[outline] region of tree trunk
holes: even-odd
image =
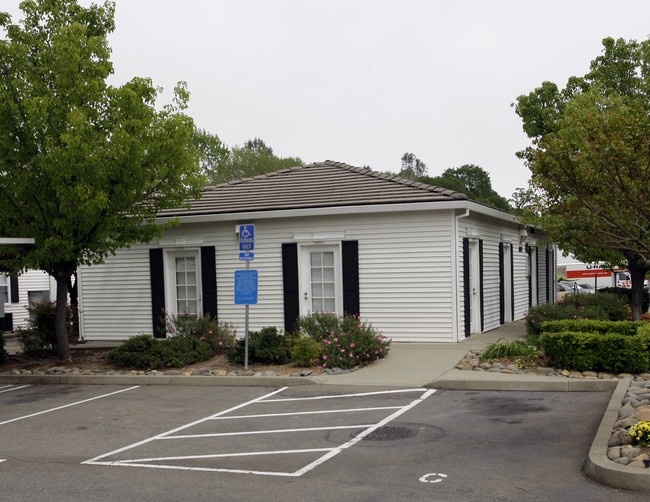
[[[636,321],[641,319],[641,315],[644,313],[642,307],[644,282],[646,273],[649,267],[640,264],[635,260],[628,260],[628,269],[631,275],[632,291],[631,300],[632,320]]]
[[[57,350],[57,355],[59,359],[67,361],[71,360],[70,348],[69,347],[67,329],[67,311],[68,287],[70,276],[63,273],[59,274],[55,274],[55,278],[57,286],[55,320],[55,326]]]

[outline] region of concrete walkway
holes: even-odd
[[[330,384],[416,386],[426,386],[449,377],[456,364],[462,359],[469,350],[484,348],[488,345],[501,339],[510,340],[525,337],[525,321],[518,321],[488,332],[473,336],[458,343],[424,343],[392,342],[388,357],[375,362],[361,371],[340,375],[323,375],[311,378],[319,383]],[[467,373],[475,372],[463,372],[463,377]]]

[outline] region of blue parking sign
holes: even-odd
[[[251,304],[257,304],[258,278],[258,270],[239,270],[235,272],[235,304],[242,304],[246,305]]]
[[[255,231],[255,224],[248,224],[246,225],[240,225],[239,230],[239,247],[240,251],[254,251]]]

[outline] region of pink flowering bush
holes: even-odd
[[[338,367],[344,369],[366,364],[386,356],[390,347],[391,341],[368,323],[354,315],[338,316],[336,314],[320,312],[298,318],[297,326],[302,334],[315,340],[318,344],[318,357],[319,365],[326,368]]]
[[[193,337],[206,342],[210,345],[213,355],[223,354],[233,349],[236,341],[236,332],[231,324],[213,319],[210,315],[200,316],[196,313],[188,313],[184,312],[177,315],[173,314],[169,314],[165,317],[167,336],[174,336]]]

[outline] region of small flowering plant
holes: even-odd
[[[632,444],[636,445],[640,445],[644,447],[650,446],[650,422],[644,421],[640,421],[632,426],[628,431],[629,435],[632,440]]]
[[[236,332],[230,324],[216,320],[209,315],[199,316],[196,312],[192,313],[182,312],[178,314],[168,314],[165,316],[166,328],[168,336],[173,336],[194,337],[209,344],[214,355],[222,354],[234,348],[236,337]]]
[[[358,365],[362,365],[387,356],[391,341],[366,322],[354,315],[339,316],[328,312],[320,312],[298,318],[297,324],[301,332],[313,338],[318,344],[320,366],[327,368],[338,367],[344,369]]]

